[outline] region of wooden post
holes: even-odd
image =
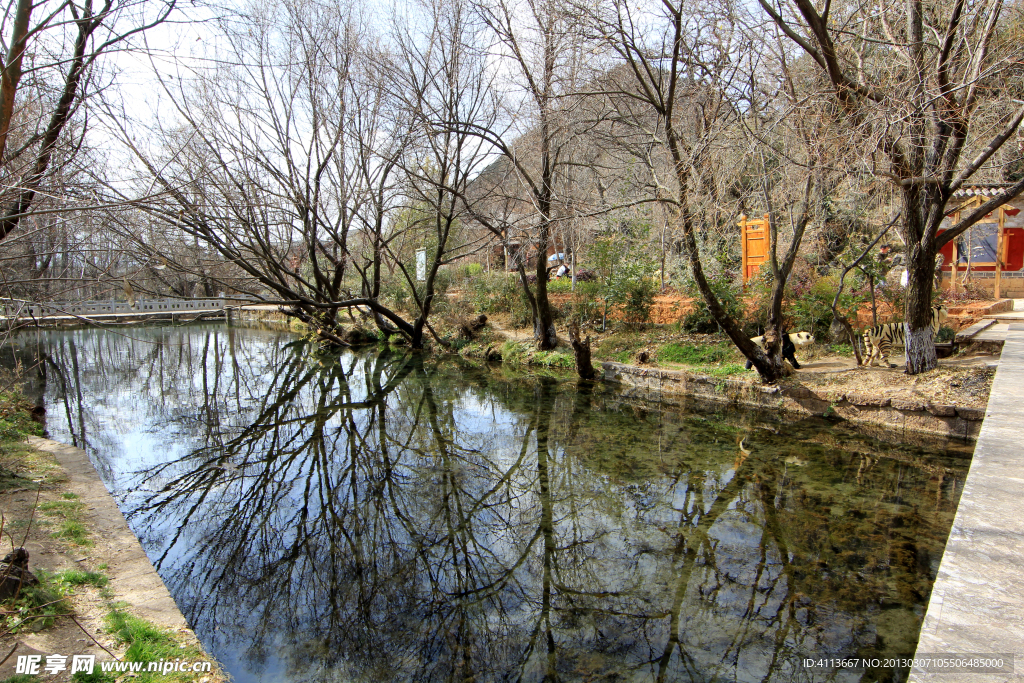
[[[953,294],[957,293],[958,262],[959,258],[958,245],[957,247],[958,237],[953,240],[953,253],[951,273],[951,278],[950,289]],[[958,211],[953,214],[951,225],[956,225],[960,219],[960,211]]]
[[[747,215],[740,215],[741,222],[738,224],[741,228],[741,240],[742,266],[742,280],[745,286],[747,279],[748,266],[747,259]]]
[[[997,237],[995,259],[995,272],[994,297],[996,300],[1000,299],[1001,271],[1003,264],[1004,238],[1005,216],[1005,210],[1001,205],[998,209],[998,220]]]

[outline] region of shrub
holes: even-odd
[[[467,295],[475,311],[491,314],[496,313],[509,313],[514,327],[523,327],[532,323],[532,312],[518,276],[512,273],[492,272],[478,276],[472,280]]]
[[[26,629],[37,631],[50,626],[57,617],[70,611],[71,605],[66,599],[66,586],[57,585],[50,574],[44,570],[37,569],[33,571],[40,583],[33,585],[22,585],[17,598],[4,603],[4,608],[0,617],[0,626],[14,633]]]
[[[949,303],[974,301],[979,300],[986,300],[991,298],[992,294],[977,283],[972,280],[968,280],[965,282],[959,282],[956,293],[948,289],[942,291],[942,296],[945,301]],[[962,278],[962,275],[958,274],[958,278]]]
[[[774,284],[774,277],[769,267],[761,267],[755,275],[746,284],[746,294],[748,302],[743,319],[744,332],[751,337],[762,334],[767,327],[770,315],[771,297]]]
[[[627,324],[637,326],[648,323],[657,286],[652,277],[657,270],[657,263],[643,254],[625,249],[622,240],[611,238],[602,238],[590,243],[587,252],[587,262],[593,266],[593,273],[586,271],[578,272],[577,279],[589,282],[592,274],[597,287],[593,290],[605,313],[612,307],[620,306]]]
[[[686,294],[694,299],[691,310],[683,317],[682,328],[686,332],[707,334],[720,332],[719,325],[712,315],[706,302],[694,283],[690,282],[686,289]],[[743,320],[743,308],[739,297],[740,288],[724,277],[709,281],[711,288],[728,315],[737,320]]]
[[[0,440],[22,440],[28,435],[42,435],[42,426],[32,419],[33,405],[18,391],[0,392]]]
[[[622,279],[621,284],[622,290],[621,295],[625,320],[629,324],[635,326],[643,325],[650,321],[650,316],[658,286],[642,266],[632,271]]]
[[[790,331],[806,331],[812,333],[818,341],[830,340],[830,330],[834,318],[832,313],[831,306],[839,285],[839,273],[835,271],[823,276],[805,262],[800,269],[795,268],[787,287],[787,300],[790,304],[788,310],[791,324],[786,327]],[[837,308],[840,314],[848,319],[855,319],[857,309],[865,300],[864,292],[856,290],[856,282],[852,275],[848,275],[843,292],[837,304]]]
[[[601,319],[602,309],[600,302],[603,298],[600,284],[594,281],[578,282],[571,301],[566,308],[565,317],[570,321],[574,321],[582,325]]]
[[[568,293],[573,291],[573,284],[570,278],[564,277],[550,280],[548,284],[548,291],[552,293]]]

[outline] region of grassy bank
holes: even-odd
[[[55,571],[44,567],[39,558],[75,557],[90,552],[97,540],[84,504],[76,493],[68,490],[68,476],[52,454],[30,447],[25,438],[42,433],[41,425],[32,419],[32,405],[16,392],[0,393],[0,537],[3,541],[0,557],[16,547],[30,547],[29,568],[39,583],[21,586],[15,597],[0,603],[0,648],[6,654],[27,635],[45,632],[47,642],[62,645],[56,651],[68,655],[80,652],[85,635],[83,624],[96,624],[88,638],[103,641],[124,662],[147,662],[175,660],[211,661],[213,672],[204,675],[191,672],[102,672],[98,665],[92,674],[76,673],[70,681],[112,683],[120,680],[153,681],[225,681],[225,677],[193,638],[157,626],[130,613],[128,604],[111,581],[104,561],[92,566],[93,558],[75,560],[75,566]],[[0,683],[46,680],[53,676],[44,673],[37,676],[18,675],[0,679]]]

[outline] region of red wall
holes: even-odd
[[[1007,242],[1007,261],[1004,271],[1018,271],[1024,268],[1024,228],[1004,228],[1004,238]],[[942,271],[951,271],[953,248],[953,241],[945,245],[940,251],[944,258]],[[982,271],[994,271],[994,266],[974,266],[971,270]],[[966,265],[958,263],[958,269],[962,270]],[[945,231],[940,229],[940,235]]]

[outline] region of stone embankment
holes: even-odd
[[[911,683],[958,683],[962,681],[1024,681],[1024,542],[1024,478],[1021,473],[1021,427],[1024,414],[1024,323],[1011,324],[990,394],[984,425],[978,438],[971,464],[924,618],[914,666],[909,678]],[[981,674],[964,665],[956,669],[924,665],[936,657],[962,656],[969,652],[1004,661],[1002,672]]]
[[[605,380],[623,384],[627,393],[647,400],[671,403],[678,402],[681,397],[690,396],[706,401],[787,412],[799,415],[833,416],[857,423],[882,427],[892,430],[973,439],[977,439],[985,413],[984,409],[830,389],[812,389],[794,382],[768,386],[750,381],[712,377],[683,371],[640,367],[605,361],[603,365]]]
[[[292,319],[284,313],[279,305],[250,305],[230,310],[229,322],[246,326],[265,327],[288,329]]]

